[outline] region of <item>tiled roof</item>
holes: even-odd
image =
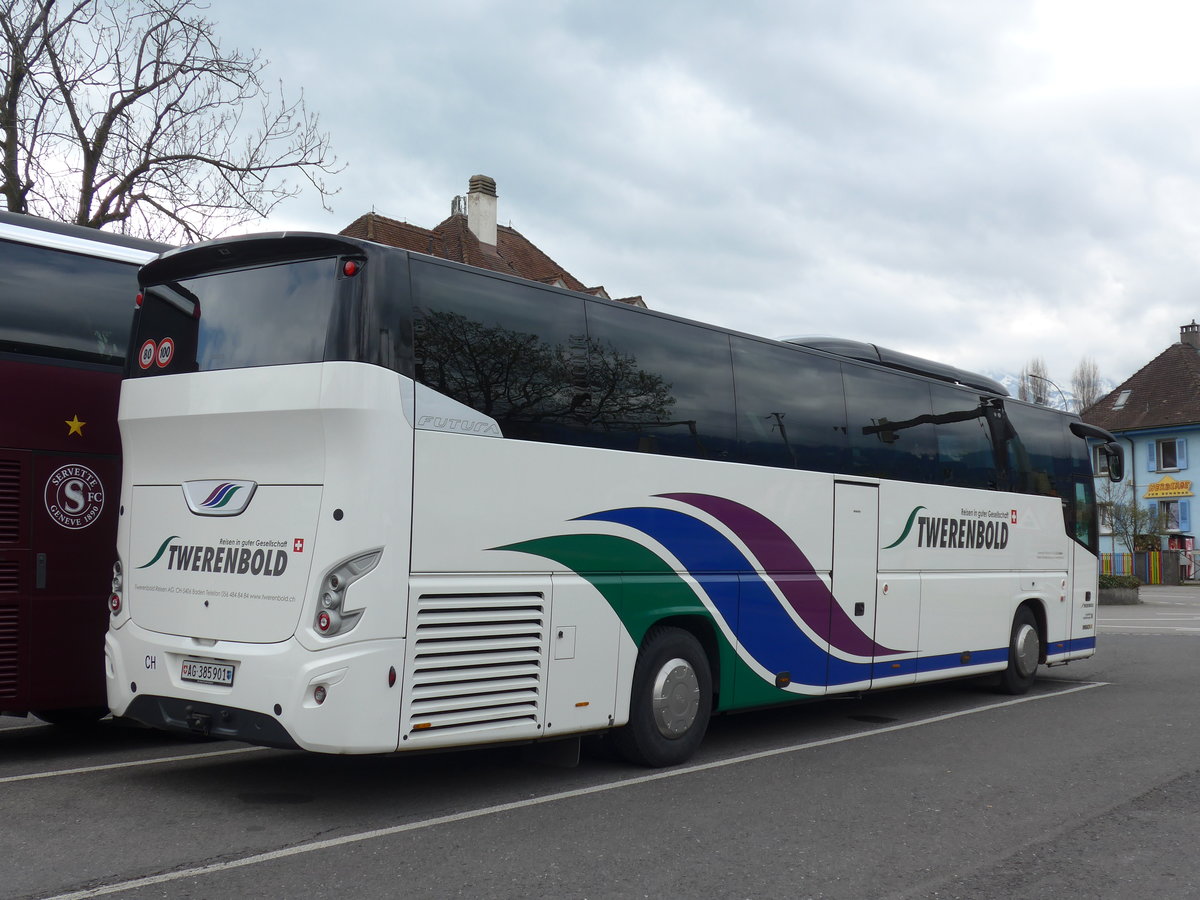
[[[377,242],[417,252],[438,256],[442,256],[440,242],[430,230],[378,215],[372,212],[361,216],[342,230],[341,234]]]
[[[498,224],[496,247],[482,244],[468,226],[467,216],[459,214],[452,215],[431,230],[405,223],[372,212],[361,216],[342,230],[341,234],[374,241],[548,284],[557,284],[572,290],[608,297],[603,287],[587,287],[514,228]],[[642,307],[647,306],[639,296],[619,300]]]
[[[1119,386],[1080,414],[1083,420],[1111,431],[1117,431],[1200,424],[1200,350],[1186,343],[1176,343],[1169,347]]]

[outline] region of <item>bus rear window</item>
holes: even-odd
[[[130,377],[314,362],[326,359],[326,349],[341,295],[336,258],[326,258],[229,271],[144,287],[144,302],[137,316],[127,369]]]

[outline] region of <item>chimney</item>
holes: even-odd
[[[469,190],[467,196],[467,210],[468,228],[482,244],[494,247],[497,242],[497,205],[496,182],[486,175],[474,175],[469,180]]]
[[[1184,344],[1196,349],[1200,349],[1200,325],[1193,319],[1192,323],[1181,326],[1180,331],[1180,341]]]

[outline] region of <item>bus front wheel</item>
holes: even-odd
[[[1026,693],[1034,682],[1042,651],[1041,640],[1035,616],[1027,606],[1023,606],[1018,609],[1013,621],[1010,637],[1007,669],[1002,673],[1000,685],[1003,692],[1016,695]]]
[[[689,632],[678,628],[659,626],[649,632],[639,653],[633,677],[628,724],[612,733],[613,745],[626,760],[640,765],[659,767],[682,763],[692,756],[705,734],[712,710],[712,676],[707,656],[699,641]]]

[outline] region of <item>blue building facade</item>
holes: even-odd
[[[1194,576],[1195,523],[1193,517],[1194,488],[1200,477],[1200,326],[1195,321],[1181,327],[1179,343],[1173,344],[1104,397],[1082,412],[1080,417],[1113,433],[1125,449],[1125,474],[1122,481],[1107,488],[1099,485],[1098,498],[1101,502],[1102,551],[1121,554],[1148,549],[1176,551],[1185,578]],[[1111,505],[1115,503],[1138,503],[1158,525],[1160,547],[1129,547],[1111,532]],[[1107,460],[1098,453],[1094,459],[1097,475],[1107,475]]]

